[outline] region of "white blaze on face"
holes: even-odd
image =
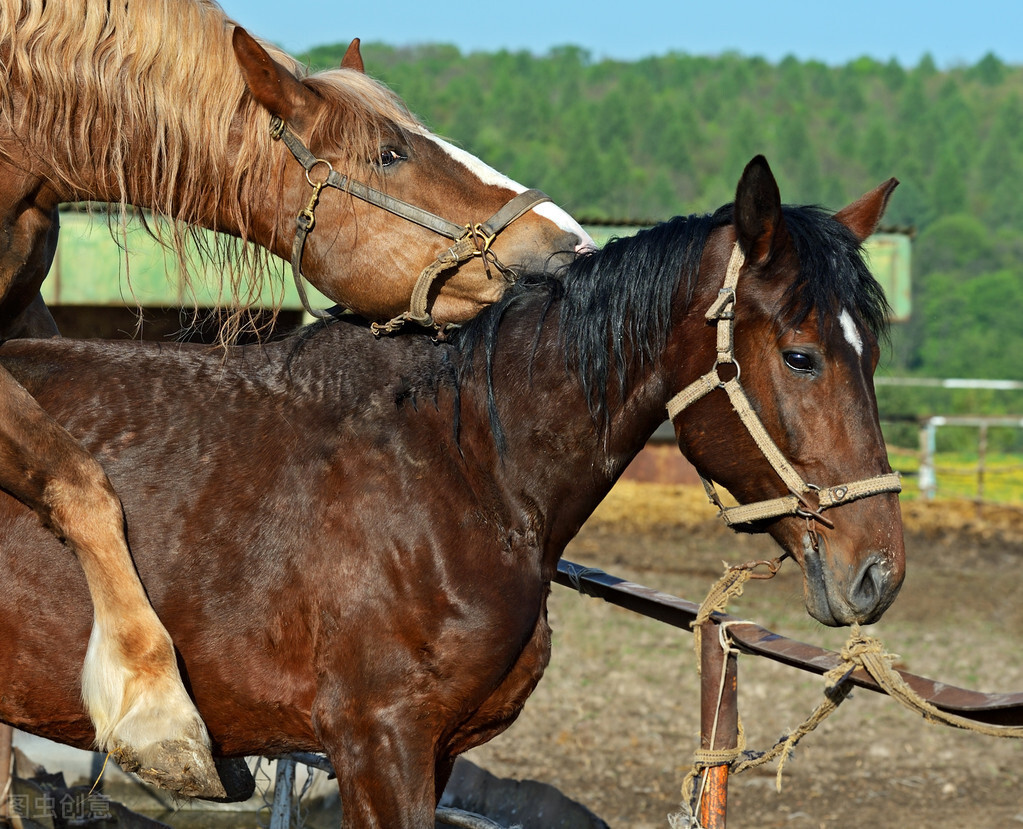
[[[466,151],[430,133],[423,133],[424,136],[434,142],[450,156],[468,169],[486,185],[502,187],[511,190],[516,194],[524,192],[527,188],[494,169]],[[580,239],[576,249],[577,251],[596,247],[592,239],[580,225],[566,212],[552,202],[544,202],[532,208],[532,211],[547,219],[566,232],[574,234]]]
[[[843,332],[846,339],[855,350],[858,356],[862,356],[863,352],[863,342],[857,327],[852,317],[847,310],[843,309],[839,317],[839,321]]]

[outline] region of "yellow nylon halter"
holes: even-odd
[[[669,400],[666,407],[671,422],[686,408],[717,388],[723,389],[753,440],[790,491],[791,495],[728,508],[722,504],[712,481],[701,476],[709,497],[718,508],[725,523],[731,526],[787,515],[816,519],[828,526],[834,526],[820,514],[825,509],[873,495],[901,491],[901,483],[898,473],[893,472],[850,483],[824,487],[805,482],[779,450],[756,413],[739,381],[741,372],[735,358],[733,334],[737,284],[745,258],[737,241],[730,256],[723,285],[705,316],[707,320],[715,322],[717,330],[716,360],[711,369]],[[718,368],[722,365],[735,365],[735,377],[722,381]],[[805,498],[811,493],[817,493],[818,503],[816,510]]]

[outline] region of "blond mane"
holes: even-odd
[[[120,205],[122,217],[129,203],[150,209],[156,218],[169,220],[170,233],[164,236],[185,266],[187,229],[194,225],[211,226],[211,205],[227,205],[241,236],[241,245],[200,244],[201,257],[214,257],[228,272],[233,303],[246,304],[261,293],[260,278],[245,280],[265,271],[266,255],[254,254],[248,240],[252,211],[283,187],[268,132],[269,116],[247,92],[230,40],[234,24],[213,0],[0,0],[0,127],[18,140],[63,186],[83,199],[95,198],[82,183],[96,178]],[[304,68],[282,51],[263,42],[269,54],[328,102],[309,140],[330,147],[343,166],[370,157],[385,122],[409,129],[422,129],[400,100],[384,87],[356,71],[338,70],[307,76]],[[243,119],[242,144],[233,163],[228,152],[231,125],[239,113]]]

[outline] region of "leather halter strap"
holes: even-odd
[[[732,507],[724,507],[712,482],[701,476],[705,489],[727,525],[734,526],[787,515],[793,515],[816,520],[833,528],[833,524],[820,514],[826,509],[872,495],[902,491],[898,473],[893,472],[862,480],[825,488],[805,482],[780,451],[757,415],[739,381],[741,373],[734,355],[733,327],[738,279],[745,259],[737,241],[732,250],[722,288],[705,315],[706,319],[715,323],[717,330],[716,359],[713,368],[670,399],[666,407],[671,422],[686,408],[718,388],[724,390],[743,424],[765,457],[790,491],[788,496]],[[719,371],[721,365],[734,365],[734,378],[723,380]],[[817,493],[818,503],[815,509],[805,497],[811,493]]]
[[[334,316],[334,312],[314,310],[310,307],[301,274],[301,262],[306,238],[315,225],[315,211],[322,189],[329,187],[343,191],[435,233],[453,240],[453,244],[419,275],[412,291],[409,310],[385,323],[372,322],[371,327],[375,334],[396,332],[407,322],[442,330],[427,310],[430,287],[437,276],[476,256],[482,257],[489,277],[491,263],[501,270],[506,270],[490,249],[493,240],[501,231],[536,206],[552,200],[541,191],[533,189],[517,194],[485,222],[460,225],[335,171],[328,161],[315,156],[278,116],[272,116],[270,126],[271,138],[282,141],[305,171],[306,177],[313,190],[307,205],[296,217],[296,231],[292,247],[291,266],[299,296],[307,312],[318,319]],[[323,179],[314,180],[312,173],[319,165],[327,168]]]

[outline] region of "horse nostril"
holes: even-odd
[[[878,557],[872,556],[865,563],[850,590],[848,599],[852,609],[862,622],[870,622],[878,619],[894,598],[897,591],[890,582],[889,571]]]

